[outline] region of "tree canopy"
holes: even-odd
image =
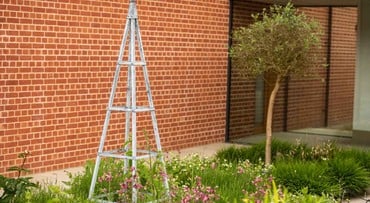
[[[252,78],[267,72],[279,75],[283,78],[289,75],[305,76],[314,73],[314,69],[318,67],[320,47],[320,28],[319,23],[310,19],[303,13],[297,11],[290,2],[285,7],[276,5],[272,6],[269,10],[265,9],[259,14],[252,15],[254,22],[247,27],[241,27],[235,30],[233,34],[233,45],[230,52],[232,59],[233,66],[244,76]]]

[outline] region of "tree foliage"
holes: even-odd
[[[276,96],[280,86],[280,82],[287,76],[294,75],[301,77],[305,77],[313,74],[320,65],[319,55],[320,53],[320,27],[318,23],[308,18],[302,13],[297,11],[290,2],[285,6],[273,5],[268,12],[265,8],[260,14],[252,15],[254,22],[248,27],[242,27],[236,30],[233,34],[233,45],[230,51],[233,66],[246,78],[254,78],[260,75],[266,74],[275,78],[274,87],[271,93],[269,100],[266,119],[266,139],[265,164],[271,164],[272,121],[273,108]]]
[[[241,27],[235,30],[233,34],[233,45],[230,52],[232,59],[233,66],[245,77],[255,77],[267,73],[271,73],[275,75],[279,75],[283,78],[289,75],[295,75],[303,77],[310,75],[316,71],[314,69],[320,66],[319,60],[320,44],[320,28],[319,23],[310,19],[305,15],[297,11],[290,2],[285,7],[274,5],[269,10],[265,9],[259,14],[252,15],[254,22],[247,27]]]

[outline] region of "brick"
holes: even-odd
[[[4,8],[0,4],[0,46],[7,49],[0,49],[0,93],[1,101],[0,109],[5,118],[1,118],[5,126],[0,128],[7,137],[1,144],[0,173],[7,175],[16,175],[1,170],[14,164],[16,157],[26,146],[33,150],[33,156],[28,163],[32,172],[42,172],[81,165],[87,160],[95,157],[105,117],[105,113],[127,12],[128,2],[116,0],[107,2],[60,0],[56,1],[25,1],[21,4],[9,0]],[[225,132],[228,25],[229,2],[225,0],[216,1],[206,0],[202,1],[182,1],[181,6],[163,1],[138,1],[140,26],[148,68],[154,102],[157,112],[158,125],[164,150],[177,149],[215,142],[223,141]],[[251,135],[254,131],[254,83],[242,81],[233,72],[231,107],[231,133],[233,137]],[[333,78],[333,92],[339,88],[345,89],[346,94],[352,91],[351,77],[345,77],[339,73],[353,74],[343,67],[353,67],[354,50],[350,49],[353,38],[340,44],[333,43],[333,57],[343,60],[332,69],[339,71]],[[299,126],[305,122],[317,125],[323,119],[311,116],[320,113],[317,109],[310,114],[310,119],[303,116],[317,107],[322,98],[315,94],[316,88],[323,89],[319,83],[315,83],[315,89],[304,85],[304,91],[311,94],[303,98],[311,97],[312,104],[305,109],[293,105],[288,106],[294,114],[290,115],[290,119],[299,118],[297,123],[290,122],[291,127]],[[344,100],[341,94],[333,93],[331,103],[330,115],[333,124],[349,119],[350,99]],[[234,25],[242,25],[251,21],[249,14],[260,10],[267,5],[235,0]],[[124,129],[124,116],[113,113],[107,142],[109,148],[116,148],[121,146],[122,133]],[[345,12],[349,15],[342,20],[335,17],[337,35],[333,40],[345,37],[344,30],[351,29],[350,25],[356,17],[354,11],[347,12],[346,8],[338,8],[337,12]],[[145,128],[149,135],[153,135],[150,115],[140,114],[138,118],[139,144],[145,147],[145,138],[142,132]],[[115,102],[125,104],[126,74],[123,68]],[[282,108],[284,104],[283,96],[280,92],[277,103],[275,129],[282,129]],[[144,84],[138,70],[138,102],[147,103]],[[325,11],[312,9],[308,11],[325,21]],[[291,93],[294,97],[289,102],[302,102],[301,95]],[[344,81],[349,86],[339,85],[340,81]],[[14,140],[22,137],[26,139]]]
[[[7,35],[2,35],[0,40],[7,49],[2,50],[2,64],[5,68],[0,74],[5,81],[0,83],[0,88],[6,98],[3,102],[10,105],[5,106],[4,121],[10,121],[5,133],[23,137],[30,134],[41,134],[37,139],[21,139],[20,143],[29,145],[30,149],[35,149],[35,158],[31,159],[29,165],[34,173],[80,165],[88,158],[95,157],[105,115],[105,110],[107,103],[127,10],[128,2],[114,1],[109,3],[77,1],[62,0],[57,2],[43,2],[25,1],[23,5],[10,2],[9,9],[1,9],[0,16],[4,21],[1,25]],[[151,79],[152,89],[156,104],[174,109],[180,106],[185,106],[188,101],[194,101],[189,117],[216,129],[210,136],[203,131],[209,130],[193,122],[182,122],[181,140],[176,146],[181,148],[194,145],[194,132],[198,132],[207,143],[223,140],[224,132],[224,112],[208,118],[204,117],[203,113],[220,109],[224,110],[226,86],[216,84],[226,84],[227,44],[228,1],[214,3],[219,10],[208,11],[209,7],[206,3],[195,6],[190,2],[184,2],[185,7],[172,10],[173,4],[140,2],[140,12],[144,13],[141,27],[146,54],[153,55],[150,59],[149,75],[161,76],[161,69],[171,69],[177,63],[177,70],[186,70],[189,66],[198,67],[183,71],[173,71],[164,76]],[[188,110],[184,108],[181,112],[170,110],[168,115],[157,113],[160,130],[164,149],[172,148],[170,138],[174,132],[170,123],[175,121]],[[181,93],[177,85],[179,78],[183,78],[185,83],[191,83],[194,74],[207,79],[210,72],[198,71],[199,68],[220,73],[206,81],[207,85],[202,86],[202,80]],[[114,116],[109,147],[115,148],[121,145],[120,140],[124,119]],[[150,116],[138,116],[138,125],[151,130]],[[197,20],[189,20],[184,11],[196,13],[204,21],[200,27]],[[146,101],[142,80],[139,85],[138,99]],[[125,96],[125,72],[122,76],[119,96]],[[160,18],[162,10],[169,10],[174,12],[169,19]],[[197,58],[202,62],[192,64],[182,62],[192,60],[198,54],[208,57]],[[55,148],[63,154],[63,160],[48,155],[53,153]],[[207,53],[223,52],[220,57],[210,58]],[[194,31],[195,27],[205,34],[192,35],[186,34]],[[169,59],[164,54],[168,49],[175,50]],[[1,159],[0,164],[7,168],[11,162]],[[9,140],[4,146],[17,145],[14,141]],[[75,142],[65,143],[66,138],[71,136]],[[8,157],[9,152],[18,153],[20,151],[8,150],[4,157]],[[186,22],[181,30],[177,22]],[[206,87],[216,87],[213,93]],[[181,101],[181,97],[194,99]],[[62,149],[68,148],[68,153],[63,153]],[[200,42],[197,48],[193,47],[196,42]],[[207,105],[214,101],[217,106]],[[117,100],[124,102],[125,98],[117,98]],[[206,15],[217,16],[217,18],[210,18]],[[188,41],[190,36],[195,37],[192,41]],[[179,104],[170,106],[173,102]],[[190,74],[185,78],[183,74]],[[143,136],[139,142],[143,143]],[[207,12],[198,12],[199,9]],[[41,138],[44,143],[41,147]]]

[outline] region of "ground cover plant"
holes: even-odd
[[[329,142],[323,143],[319,145],[311,147],[305,144],[299,142],[292,144],[276,140],[272,140],[272,158],[274,167],[272,174],[278,184],[280,184],[287,188],[290,192],[299,193],[302,189],[306,188],[308,193],[317,195],[328,194],[338,198],[358,196],[364,194],[366,188],[370,187],[370,171],[369,162],[370,152],[366,150],[354,148],[338,148],[335,143]],[[255,162],[264,158],[263,153],[263,149],[264,143],[259,143],[251,147],[231,147],[220,151],[215,155],[220,159],[227,159],[233,162],[237,162],[245,160],[250,160],[255,163]]]
[[[182,158],[175,156],[167,157],[166,166],[167,173],[163,173],[163,165],[154,159],[139,162],[136,177],[123,173],[123,160],[111,159],[103,159],[99,172],[96,190],[99,194],[104,194],[105,200],[120,202],[131,202],[131,187],[137,187],[139,193],[137,202],[146,202],[160,199],[164,202],[186,202],[190,203],[205,202],[294,202],[323,202],[328,203],[337,202],[341,199],[357,195],[362,195],[365,188],[370,186],[369,178],[370,172],[367,162],[370,155],[370,151],[355,149],[344,149],[337,147],[332,143],[324,143],[320,145],[311,147],[301,143],[293,144],[274,140],[272,145],[274,161],[272,165],[265,166],[263,159],[264,155],[262,143],[249,147],[232,147],[219,151],[215,157],[207,158],[196,155],[192,155]],[[77,202],[88,203],[95,202],[87,199],[94,165],[93,161],[88,161],[85,166],[85,170],[78,174],[70,174],[70,179],[64,188],[51,184],[42,187],[38,186],[19,191],[19,195],[11,202],[40,203]],[[170,185],[170,193],[167,194],[162,182],[164,176],[168,177]],[[134,177],[137,186],[131,184]]]
[[[277,198],[286,202],[297,202],[298,199],[304,200],[309,199],[325,202],[336,202],[331,197],[314,195],[306,193],[299,193],[293,194],[289,192],[281,187],[274,185],[273,166],[265,167],[263,162],[256,163],[252,163],[247,160],[242,162],[234,163],[216,158],[207,158],[196,155],[192,155],[184,158],[174,157],[167,161],[166,166],[169,180],[171,187],[170,196],[172,202],[239,202],[259,202],[270,201]],[[87,163],[87,169],[88,171],[73,177],[70,183],[71,187],[70,191],[72,194],[75,189],[80,192],[73,194],[78,195],[87,196],[92,173],[92,163]],[[139,171],[148,166],[144,164],[136,171],[141,172]],[[107,168],[112,168],[106,165],[112,164],[112,162],[103,163]],[[107,172],[103,170],[100,177],[104,177]],[[129,199],[125,199],[123,202],[129,201]],[[82,188],[83,184],[86,188]],[[276,197],[277,193],[280,196]],[[102,188],[102,185],[98,187]]]
[[[340,185],[342,189],[342,194],[350,196],[362,195],[365,191],[365,190],[370,184],[370,175],[369,171],[364,168],[357,162],[355,158],[346,158],[344,159],[340,157],[336,157],[328,161],[327,171],[326,174],[330,177],[332,182]]]
[[[283,185],[291,191],[294,192],[298,192],[304,188],[306,188],[310,194],[315,194],[319,195],[324,194],[329,194],[339,198],[342,193],[342,190],[340,184],[330,180],[332,180],[331,177],[327,176],[327,168],[322,166],[319,162],[308,161],[283,161],[277,162],[274,166],[274,177],[276,178],[276,182]]]
[[[225,160],[201,157],[197,155],[194,155],[183,159],[177,158],[172,159],[167,163],[168,173],[172,175],[180,185],[187,185],[192,187],[194,181],[193,180],[195,176],[201,178],[203,183],[208,186],[214,188],[219,195],[217,202],[231,202],[242,199],[247,192],[251,194],[257,191],[257,185],[267,184],[271,178],[271,170],[264,167],[262,163],[256,164],[252,164],[248,161],[236,163],[231,163]],[[253,184],[254,180],[256,184]]]
[[[346,157],[344,156],[350,157],[353,155],[363,162],[367,162],[367,159],[362,157],[367,152],[357,152],[360,150],[352,150],[351,153],[347,153],[347,150],[343,150],[339,151],[338,147],[334,143],[330,142],[325,142],[320,145],[310,147],[306,144],[299,141],[299,140],[294,144],[274,139],[273,138],[271,146],[272,161],[275,162],[278,160],[286,159],[293,160],[303,160],[307,161],[318,160],[326,160],[332,158],[336,153],[339,156]],[[264,160],[264,150],[265,142],[261,142],[248,147],[231,147],[220,150],[216,154],[217,159],[225,159],[231,162],[237,162],[241,161],[248,160],[253,163],[257,163]],[[365,163],[362,165],[366,165]]]
[[[22,159],[21,165],[8,168],[9,171],[13,171],[17,172],[17,174],[15,178],[9,178],[2,175],[0,175],[0,203],[4,202],[9,203],[17,202],[17,199],[23,195],[32,188],[37,187],[37,184],[31,182],[31,178],[27,177],[21,177],[22,173],[30,172],[29,171],[25,166],[25,165],[27,158],[30,154],[28,151],[26,151],[19,154],[18,157]]]

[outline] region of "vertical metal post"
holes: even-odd
[[[91,198],[94,192],[95,184],[96,184],[97,176],[101,159],[101,158],[100,154],[103,153],[104,145],[107,134],[109,122],[110,120],[111,111],[110,110],[113,105],[115,92],[116,92],[116,88],[118,83],[120,73],[120,69],[121,67],[117,62],[116,67],[116,69],[114,77],[110,95],[107,110],[105,119],[101,138],[98,150],[98,154],[96,159],[96,163],[94,169],[94,171],[88,197]],[[127,41],[123,38],[120,48],[120,52],[118,57],[118,61],[121,61],[124,51],[125,41]]]
[[[131,77],[131,95],[132,121],[131,126],[132,146],[131,151],[132,149],[132,176],[135,177],[136,175],[137,165],[136,161],[137,153],[136,146],[137,148],[136,137],[137,132],[136,119],[137,119],[136,114],[136,69],[134,64],[132,64],[136,61],[135,52],[135,22],[137,19],[137,17],[135,1],[130,1],[130,8],[129,12],[130,24],[131,25],[130,30],[129,56],[129,62],[131,62],[131,64],[129,65]],[[132,202],[137,202],[137,191],[135,187],[132,187]],[[133,185],[135,185],[135,178],[133,178],[132,186]]]
[[[149,107],[154,110],[154,105],[150,86],[148,72],[145,64],[143,67],[143,72],[147,96],[149,103]],[[157,150],[158,152],[162,152],[159,133],[155,111],[150,111],[151,115],[152,122],[155,139]],[[139,28],[138,21],[136,21],[137,35],[137,37],[139,45],[139,51],[141,60],[145,61],[145,57],[143,48],[142,43],[141,33]],[[164,177],[164,180],[163,180],[167,196],[169,196],[169,186],[167,177]],[[161,154],[160,156],[160,160],[163,164],[163,171],[166,175],[166,170],[165,165],[164,158]]]

